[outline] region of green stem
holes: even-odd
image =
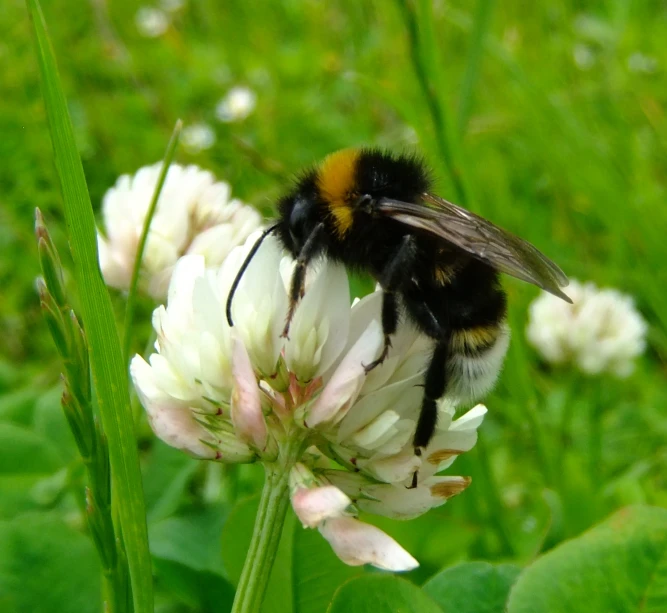
[[[129,359],[134,308],[141,264],[149,230],[169,167],[173,158],[183,124],[179,118],[176,123],[166,150],[161,169],[152,199],[145,218],[135,258],[125,313],[123,347],[123,355],[126,366]]]
[[[460,202],[466,202],[466,191],[450,145],[447,117],[436,88],[444,86],[438,77],[434,79],[429,78],[429,61],[435,69],[439,60],[436,51],[436,43],[432,28],[432,18],[429,2],[420,3],[421,13],[418,17],[418,13],[408,0],[398,0],[398,5],[402,13],[408,34],[410,55],[414,70],[425,100],[433,125],[435,138],[439,156],[445,165],[451,180],[455,195],[454,199]]]
[[[278,547],[286,514],[289,504],[289,474],[298,457],[301,446],[300,442],[291,441],[282,449],[277,463],[265,464],[265,481],[256,518],[251,542],[236,592],[232,613],[257,613],[260,609],[265,594]]]

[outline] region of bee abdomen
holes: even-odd
[[[446,395],[458,403],[466,403],[473,402],[481,398],[493,388],[502,367],[503,361],[508,348],[510,337],[510,331],[505,321],[495,324],[457,330],[452,335],[448,365],[449,384]]]

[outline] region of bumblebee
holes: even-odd
[[[296,261],[289,289],[289,305],[283,336],[287,336],[295,309],[304,292],[305,271],[314,258],[326,257],[357,271],[371,274],[384,290],[381,316],[385,347],[377,359],[364,367],[367,373],[385,361],[402,314],[433,341],[433,351],[425,373],[422,406],[413,442],[417,456],[428,445],[437,425],[437,401],[445,395],[463,402],[475,401],[491,389],[499,373],[510,340],[506,321],[506,297],[499,280],[500,272],[525,280],[571,303],[561,289],[569,283],[564,273],[535,247],[486,220],[431,193],[431,180],[425,165],[416,157],[393,154],[374,149],[348,150],[332,153],[317,167],[302,174],[291,191],[278,202],[279,221],[265,231],[249,253],[233,285],[227,302],[227,317],[231,326],[231,300],[244,271],[265,237],[273,232]]]

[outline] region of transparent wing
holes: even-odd
[[[422,195],[423,203],[410,203],[389,199],[381,199],[378,206],[382,213],[404,224],[430,233],[460,248],[480,260],[500,271],[535,285],[571,303],[570,298],[559,289],[568,285],[568,279],[558,266],[528,242],[498,227],[481,217],[435,195],[426,193]]]

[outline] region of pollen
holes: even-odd
[[[431,494],[436,497],[448,499],[459,494],[469,486],[472,480],[470,477],[451,477],[449,480],[440,482],[430,487]]]
[[[345,235],[352,226],[353,218],[353,213],[351,205],[351,199],[354,193],[356,168],[359,152],[352,149],[346,149],[333,153],[325,158],[318,174],[318,188],[321,195],[329,207],[335,223],[336,228],[340,236]]]
[[[463,451],[454,449],[441,449],[431,454],[427,457],[427,461],[431,464],[437,466],[443,462],[455,456],[457,456],[463,453]]]

